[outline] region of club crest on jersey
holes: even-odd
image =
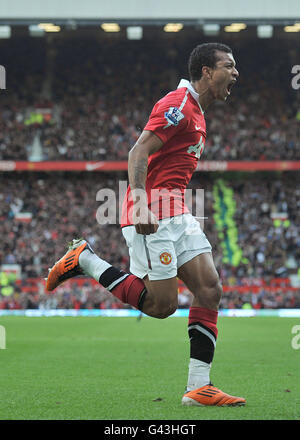
[[[164,129],[172,125],[175,126],[177,126],[182,119],[184,118],[184,114],[176,107],[170,107],[169,109],[164,115],[167,121],[168,122],[166,126],[163,127]]]
[[[167,265],[171,264],[172,258],[171,254],[167,252],[162,252],[164,253],[161,253],[159,257],[162,264]]]

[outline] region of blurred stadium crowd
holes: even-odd
[[[189,52],[200,41],[164,42],[159,40],[132,42],[126,40],[117,42],[109,41],[100,46],[99,41],[83,39],[76,42],[67,40],[58,41],[52,46],[29,39],[18,44],[13,41],[2,48],[3,65],[9,65],[7,77],[9,92],[3,95],[0,104],[0,160],[26,160],[31,156],[33,140],[38,140],[41,147],[41,157],[46,160],[126,160],[128,153],[144,126],[154,103],[166,93],[177,87],[179,77],[188,77],[186,66]],[[275,45],[267,41],[254,45],[248,42],[234,43],[233,47],[240,78],[227,103],[219,103],[208,110],[206,117],[208,134],[205,151],[205,160],[300,160],[300,95],[292,89],[290,68],[294,63],[296,49],[287,48],[285,42],[278,40]],[[51,119],[41,121],[30,116],[38,108],[50,109]],[[19,61],[17,70],[13,62],[17,57]]]
[[[128,152],[141,132],[155,101],[177,86],[179,77],[187,78],[186,66],[188,54],[199,41],[182,41],[172,44],[167,41],[108,41],[102,46],[96,40],[57,41],[55,45],[30,39],[15,42],[12,38],[6,46],[2,45],[3,64],[8,66],[8,89],[0,97],[0,160],[30,160],[36,154],[40,160],[127,160]],[[64,252],[67,241],[82,235],[104,259],[128,272],[129,266],[128,252],[119,225],[99,225],[96,220],[97,209],[96,192],[102,188],[117,189],[118,180],[127,180],[127,174],[51,173],[0,173],[0,265],[21,265],[22,280],[7,279],[0,274],[0,308],[118,308],[124,306],[97,284],[84,279],[83,284],[69,283],[58,289],[54,295],[46,295],[41,277],[47,276],[48,269]],[[299,177],[295,172],[259,174],[195,174],[189,187],[205,189],[205,214],[208,218],[204,225],[204,230],[213,247],[214,259],[225,288],[221,308],[267,308],[300,307],[300,291],[290,285],[288,275],[297,274],[300,258],[300,198]],[[233,44],[240,80],[227,103],[215,104],[207,113],[207,141],[202,160],[300,160],[300,95],[290,89],[290,68],[296,52],[279,40],[275,46],[267,41],[261,41],[259,47],[246,41]],[[179,305],[186,308],[190,303],[190,293],[180,287]],[[34,112],[44,110],[47,117],[39,119]],[[272,285],[274,277],[283,281]],[[14,59],[19,59],[19,66],[14,65]]]
[[[0,248],[0,264],[17,264],[21,266],[25,291],[29,291],[27,279],[47,276],[48,269],[65,251],[67,242],[76,237],[82,236],[88,240],[97,253],[114,265],[128,272],[129,264],[128,251],[119,225],[99,225],[96,219],[97,211],[102,204],[96,200],[96,193],[102,188],[117,189],[120,176],[84,173],[41,173],[37,174],[16,173],[1,175],[0,216],[0,232],[2,238]],[[285,278],[291,274],[296,274],[300,257],[300,238],[299,234],[300,214],[300,189],[295,190],[296,173],[287,172],[279,175],[273,173],[270,181],[270,174],[249,175],[247,179],[224,174],[221,180],[225,188],[232,191],[232,202],[235,209],[233,213],[229,208],[222,225],[218,227],[219,218],[215,217],[216,208],[214,192],[220,179],[208,174],[194,175],[189,188],[204,188],[205,221],[204,230],[213,247],[215,263],[224,285],[233,286],[256,285],[261,287],[258,293],[265,291],[266,297],[270,299],[260,280],[269,281],[276,277]],[[79,301],[83,304],[98,303],[103,296],[103,288],[87,283],[82,291],[83,299]],[[77,286],[75,290],[64,288],[61,294],[55,295],[58,306],[69,304],[82,295]],[[296,290],[292,289],[289,283],[281,285],[290,296],[285,296],[284,302],[291,304],[300,297]],[[236,304],[238,297],[234,289],[224,293],[223,304]],[[229,231],[236,227],[238,248],[233,243]],[[41,285],[39,290],[35,285],[35,291],[44,293]],[[280,294],[280,289],[273,289],[273,294]],[[110,302],[116,302],[111,296]],[[4,302],[10,298],[1,298]],[[241,302],[246,298],[241,295]],[[126,173],[122,178],[126,181]],[[233,217],[228,219],[230,212]]]

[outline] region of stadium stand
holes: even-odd
[[[178,78],[187,77],[186,58],[191,48],[200,41],[188,40],[176,45],[158,40],[133,42],[127,41],[109,41],[100,47],[98,40],[86,38],[78,40],[76,45],[73,40],[58,40],[53,47],[48,47],[45,43],[38,45],[29,38],[17,42],[13,39],[3,47],[3,63],[13,70],[13,57],[24,60],[24,67],[19,71],[14,70],[8,77],[8,90],[3,93],[0,105],[1,116],[0,125],[0,160],[26,160],[32,157],[34,140],[40,144],[39,158],[46,160],[126,160],[128,151],[139,135],[156,100],[177,86]],[[234,44],[234,51],[241,74],[239,82],[225,108],[223,103],[214,106],[206,113],[208,137],[205,152],[205,160],[300,160],[299,138],[300,102],[299,94],[293,93],[285,78],[291,78],[290,68],[295,51],[283,41],[279,40],[275,46],[263,41],[258,46],[246,41]],[[275,56],[279,59],[277,69],[268,68]],[[28,64],[27,52],[31,54],[33,65]],[[256,70],[259,64],[259,76]]]
[[[75,40],[59,39],[54,42],[27,38],[11,39],[7,42],[0,41],[1,54],[8,71],[8,88],[0,96],[0,161],[50,161],[116,161],[127,160],[128,151],[139,135],[155,101],[177,85],[178,78],[186,76],[186,55],[199,41],[194,39],[182,40],[177,43],[152,39],[136,42],[112,39],[101,45],[93,37]],[[127,180],[127,173],[43,173],[1,172],[0,177],[0,230],[2,238],[0,248],[0,309],[41,308],[117,308],[125,307],[94,281],[79,278],[62,286],[51,296],[45,294],[43,281],[49,265],[63,253],[66,243],[76,236],[84,236],[103,257],[124,270],[128,270],[128,251],[118,225],[98,225],[95,216],[100,203],[96,201],[97,191],[102,188],[116,189],[119,180]],[[291,281],[298,273],[300,254],[300,194],[298,173],[289,171],[278,173],[196,173],[189,188],[203,188],[205,192],[205,214],[208,218],[203,227],[214,249],[214,258],[224,286],[221,308],[300,308],[299,287]],[[226,106],[218,103],[207,112],[207,141],[202,161],[252,160],[257,161],[300,160],[300,95],[292,92],[285,78],[291,78],[289,69],[296,54],[292,44],[278,39],[276,47],[268,41],[261,41],[259,47],[246,39],[232,43],[241,77]],[[188,307],[191,295],[180,284],[179,307]],[[21,276],[17,278],[2,267],[20,267]],[[274,57],[278,57],[277,69],[270,70],[269,66]],[[17,56],[23,68],[13,65]]]
[[[224,286],[224,304],[237,305],[238,292],[247,294],[251,291],[256,298],[264,292],[272,297],[284,292],[291,296],[285,296],[283,303],[289,299],[289,305],[298,300],[299,290],[291,285],[289,274],[297,274],[300,246],[298,230],[300,221],[299,212],[299,190],[294,189],[296,174],[287,172],[270,180],[270,174],[254,175],[240,178],[224,175],[196,174],[189,188],[203,188],[205,196],[205,214],[208,218],[204,223],[204,230],[214,248],[214,258]],[[54,262],[64,252],[67,242],[78,236],[84,236],[105,259],[127,271],[129,267],[128,252],[119,225],[99,225],[96,219],[97,211],[101,205],[95,198],[100,188],[117,189],[119,177],[109,175],[84,173],[54,175],[50,173],[29,174],[25,173],[1,174],[2,187],[0,216],[1,221],[0,228],[2,239],[0,250],[0,264],[21,266],[23,280],[15,285],[21,297],[20,302],[31,305],[48,303],[40,277],[46,276],[49,262]],[[74,289],[72,283],[67,287],[63,286],[55,295],[57,307],[74,305],[77,297],[80,304],[106,304],[107,300],[120,307],[110,295],[105,296],[102,288],[93,282],[85,281],[83,290]],[[222,195],[222,188],[224,192],[224,200],[230,200],[226,191],[231,192],[234,211],[223,203],[223,220],[216,216],[217,210],[215,191],[219,190],[220,200]],[[3,294],[0,308],[12,300]],[[278,278],[282,281],[279,285],[271,281]],[[28,291],[31,297],[23,296]],[[234,231],[237,235],[235,244]]]

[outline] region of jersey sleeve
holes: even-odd
[[[144,129],[151,131],[157,135],[161,139],[164,144],[174,136],[180,132],[187,127],[187,119],[184,113],[184,109],[181,109],[180,106],[176,106],[176,103],[169,105],[165,102],[158,102],[154,107],[151,113],[148,121]]]

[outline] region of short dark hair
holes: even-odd
[[[188,68],[191,81],[199,80],[202,75],[202,67],[206,66],[214,68],[218,59],[216,55],[216,51],[220,51],[228,53],[233,53],[230,47],[224,44],[218,43],[205,43],[197,46],[193,49],[189,58],[188,64]]]

